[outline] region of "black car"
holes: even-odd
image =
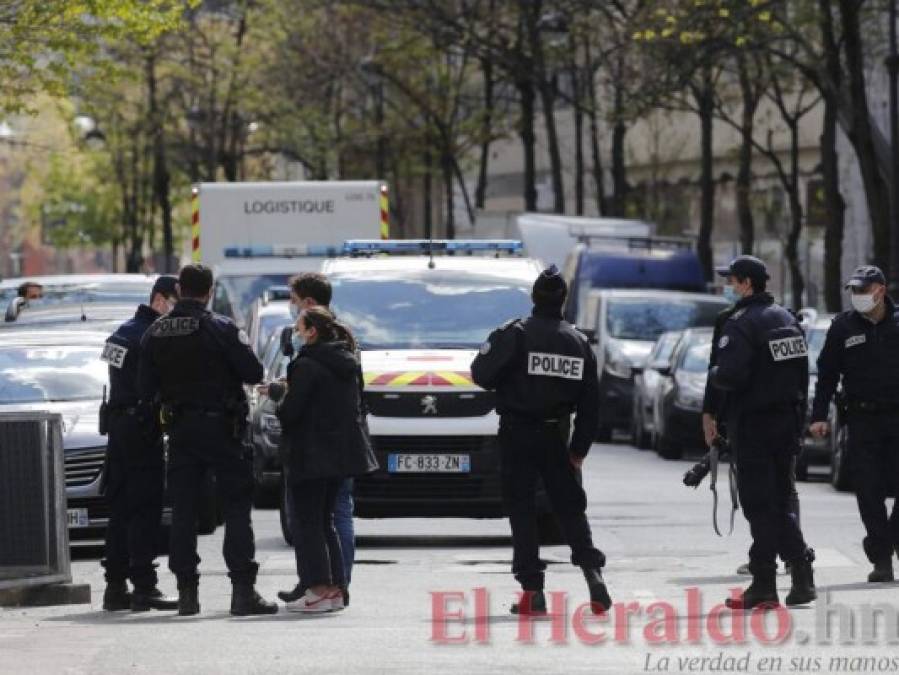
[[[657,389],[654,406],[653,445],[659,456],[668,459],[680,459],[686,450],[704,448],[701,418],[705,386],[707,380],[713,330],[708,328],[698,328],[685,331],[671,355],[668,365],[656,364],[656,370],[664,379]]]

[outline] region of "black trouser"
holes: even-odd
[[[849,460],[854,482],[859,510],[867,534],[863,542],[864,551],[872,563],[890,560],[894,551],[899,552],[899,499],[894,502],[891,514],[887,515],[886,498],[891,495],[899,497],[899,411],[871,413],[852,410],[849,415]]]
[[[298,573],[302,586],[307,589],[319,585],[335,585],[343,588],[347,586],[341,544],[334,523],[334,512],[337,494],[344,478],[323,478],[297,481],[290,484],[293,513],[293,536],[297,554]]]
[[[792,410],[744,413],[728,424],[732,449],[736,458],[738,491],[744,514],[749,524],[753,542],[749,552],[750,569],[755,575],[776,572],[776,555],[789,562],[805,559],[808,551],[799,523],[799,502],[795,487],[795,466],[799,445],[799,424],[797,414]]]
[[[104,565],[106,582],[123,582],[129,578],[136,589],[153,589],[157,583],[155,560],[159,543],[159,532],[163,503],[164,479],[164,460],[162,438],[158,430],[151,430],[134,415],[121,411],[110,413],[106,471],[106,498],[109,510],[109,520],[106,532]]]
[[[535,500],[537,479],[541,478],[565,539],[572,550],[571,564],[588,569],[601,568],[605,563],[605,555],[593,546],[590,527],[586,517],[586,496],[577,479],[576,471],[569,459],[566,431],[557,424],[533,423],[505,418],[501,421],[499,435],[502,457],[502,484],[504,504],[509,515],[513,541],[512,571],[524,590],[543,590],[545,565],[539,557],[539,535]]]
[[[243,444],[233,436],[233,424],[230,418],[196,411],[184,411],[173,424],[170,430],[168,484],[173,508],[169,568],[177,576],[179,587],[196,584],[199,578],[197,569],[200,559],[197,553],[197,521],[200,497],[204,494],[203,485],[207,471],[211,469],[214,473],[219,503],[223,512],[225,527],[223,555],[232,583],[253,585],[259,565],[254,560],[255,548],[251,517],[253,487],[252,460],[244,451]]]

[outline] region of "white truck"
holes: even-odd
[[[301,272],[319,269],[324,258],[337,252],[347,239],[385,239],[389,236],[387,184],[379,181],[307,181],[287,182],[201,183],[193,187],[191,259],[213,268],[216,280],[211,309],[231,317],[240,325],[245,324],[247,308],[270,287],[285,285],[290,277]]]

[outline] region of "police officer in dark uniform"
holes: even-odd
[[[600,614],[612,605],[601,571],[606,557],[594,546],[586,514],[586,497],[576,475],[593,442],[598,422],[598,380],[596,359],[586,338],[562,319],[562,309],[568,288],[554,265],[540,275],[532,289],[533,313],[528,319],[511,321],[490,335],[471,365],[473,380],[484,389],[496,391],[500,419],[499,442],[501,447],[503,495],[509,514],[514,547],[512,570],[524,591],[521,602],[513,605],[512,613],[545,613],[544,580],[545,563],[540,560],[535,500],[536,480],[541,477],[565,539],[572,550],[572,563],[582,569],[588,584],[593,611]],[[571,413],[575,414],[573,435],[569,433]]]
[[[711,448],[712,444],[721,439],[727,439],[726,422],[723,417],[725,410],[725,392],[712,384],[710,377],[706,382],[702,410],[702,425],[703,435],[706,445]],[[732,285],[726,285],[724,294],[733,304],[718,314],[714,323],[709,364],[709,369],[714,368],[718,362],[719,343],[728,320],[737,310],[736,304],[740,299]],[[710,457],[708,453],[702,460],[684,474],[684,484],[690,487],[697,487],[709,472]],[[799,497],[795,485],[795,461],[791,469],[791,485],[789,509],[799,523]],[[747,562],[737,569],[738,574],[751,575],[750,566]],[[785,560],[788,573],[790,568],[790,562]],[[724,445],[721,450],[729,450],[728,446]]]
[[[724,415],[731,447],[736,459],[738,492],[753,540],[749,553],[752,582],[739,599],[728,599],[727,606],[737,609],[780,603],[776,587],[776,554],[791,564],[792,587],[786,599],[786,605],[806,604],[816,597],[812,571],[813,552],[805,543],[796,514],[790,508],[793,468],[799,450],[808,382],[808,349],[803,332],[796,318],[788,311],[777,304],[765,289],[768,276],[764,262],[751,256],[739,256],[728,266],[716,270],[739,297],[733,313],[725,323],[717,345],[717,364],[709,371],[712,383],[725,392]]]
[[[822,437],[831,432],[827,420],[828,407],[841,380],[847,401],[849,460],[854,479],[858,506],[867,535],[863,542],[864,551],[874,567],[868,578],[869,583],[894,581],[892,555],[899,552],[899,499],[888,518],[885,500],[888,494],[899,495],[899,314],[893,300],[886,294],[885,278],[879,267],[863,266],[855,270],[846,285],[851,291],[852,310],[838,314],[833,321],[818,359],[818,375],[810,428],[813,434]]]
[[[177,277],[160,276],[151,291],[149,304],[141,304],[133,317],[124,323],[108,338],[101,357],[109,366],[110,396],[101,413],[108,434],[105,491],[110,513],[106,534],[104,566],[107,584],[102,607],[108,611],[124,610],[143,611],[151,609],[172,610],[177,608],[177,599],[164,597],[157,587],[158,581],[155,564],[163,502],[164,480],[164,457],[162,433],[158,421],[158,412],[149,401],[141,401],[138,392],[138,374],[142,337],[154,321],[171,310],[177,298]],[[130,577],[134,593],[128,593],[126,581]]]
[[[141,391],[144,399],[159,399],[169,438],[168,483],[173,509],[169,566],[178,579],[180,615],[191,615],[199,613],[196,527],[199,496],[205,472],[212,467],[225,521],[224,556],[233,587],[231,615],[276,614],[277,606],[262,599],[254,588],[258,567],[250,517],[253,488],[251,458],[245,454],[242,441],[247,411],[243,384],[258,384],[264,373],[245,336],[230,319],[207,311],[213,280],[211,270],[201,265],[187,265],[179,273],[180,300],[170,314],[157,320],[144,336],[141,369]]]

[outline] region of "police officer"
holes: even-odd
[[[852,310],[838,314],[831,324],[818,360],[818,377],[812,413],[810,431],[821,438],[832,432],[827,422],[829,404],[841,380],[847,401],[849,454],[860,514],[866,531],[863,548],[874,568],[867,578],[869,582],[894,581],[892,558],[894,551],[899,554],[899,500],[888,518],[885,500],[890,493],[899,495],[899,357],[899,315],[893,300],[886,294],[885,279],[881,270],[873,266],[862,266],[855,270],[846,285],[851,292]]]
[[[175,276],[160,276],[151,291],[149,304],[140,304],[133,318],[124,323],[108,338],[101,357],[109,366],[110,396],[103,413],[108,435],[105,487],[110,516],[106,534],[104,566],[107,584],[102,607],[108,611],[124,610],[143,611],[151,609],[172,610],[177,608],[177,599],[164,597],[157,587],[158,580],[155,563],[163,501],[164,479],[163,439],[157,412],[149,401],[141,401],[138,392],[138,374],[141,338],[154,321],[171,310],[177,298]],[[133,593],[128,594],[126,582],[129,576],[134,587]]]
[[[212,467],[225,521],[224,556],[233,587],[231,615],[276,614],[277,606],[262,599],[254,588],[258,565],[254,560],[255,547],[250,518],[253,487],[251,458],[245,454],[242,439],[247,411],[243,384],[257,384],[262,380],[263,368],[253,353],[246,335],[228,318],[206,311],[213,282],[212,271],[201,265],[187,265],[179,273],[180,300],[168,315],[157,320],[144,336],[141,369],[141,387],[143,399],[159,399],[169,438],[168,483],[173,509],[169,566],[178,579],[180,616],[199,613],[196,528],[198,501],[205,472]]]
[[[727,438],[726,423],[723,417],[725,410],[725,392],[714,385],[708,377],[705,388],[702,411],[702,425],[703,435],[706,445],[711,448],[712,444],[721,437]],[[732,285],[726,285],[724,291],[726,298],[733,304],[718,314],[714,325],[709,364],[709,369],[714,368],[718,362],[719,343],[728,320],[737,310],[736,304],[740,299]],[[710,455],[706,454],[702,461],[684,474],[684,484],[696,488],[708,472]],[[799,498],[795,483],[795,460],[791,466],[791,484],[789,505],[790,513],[794,515],[799,523]],[[751,575],[750,565],[746,563],[737,568],[737,574]],[[790,571],[790,562],[785,560],[787,571]]]
[[[749,553],[752,582],[739,599],[727,599],[727,606],[737,609],[780,603],[776,587],[776,557],[778,553],[791,565],[792,587],[786,599],[786,605],[806,604],[816,597],[812,571],[813,552],[805,543],[796,515],[791,512],[792,471],[799,448],[808,380],[807,343],[797,320],[789,311],[776,304],[766,289],[768,275],[763,261],[751,256],[738,256],[729,266],[716,269],[739,299],[731,316],[725,323],[717,345],[717,364],[709,371],[712,383],[726,393],[724,412],[729,438],[736,459],[738,492],[753,540]]]
[[[474,381],[486,390],[495,390],[500,418],[499,439],[502,456],[502,482],[504,501],[509,513],[514,548],[512,570],[524,591],[521,602],[512,606],[512,613],[545,613],[544,580],[545,563],[540,560],[535,501],[536,480],[541,477],[565,538],[572,551],[572,563],[582,569],[588,584],[593,611],[600,614],[612,605],[601,571],[606,557],[594,546],[586,514],[586,496],[576,476],[592,443],[598,424],[598,377],[595,357],[585,337],[562,319],[562,309],[568,288],[554,265],[540,275],[532,288],[533,312],[528,319],[511,321],[491,334],[470,366]],[[575,413],[573,434],[569,434],[571,413]]]

